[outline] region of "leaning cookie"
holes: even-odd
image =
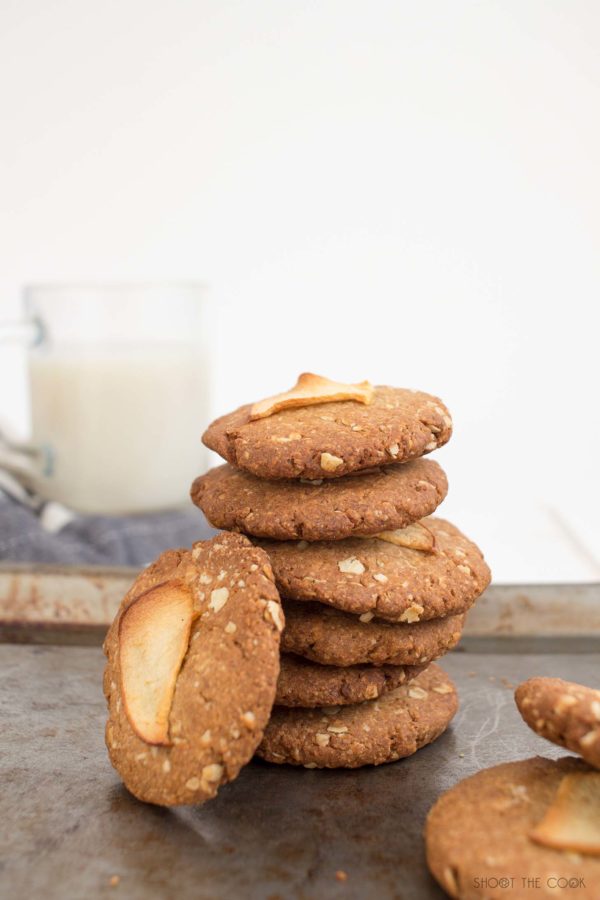
[[[228,465],[215,468],[195,480],[191,492],[193,502],[202,509],[208,519],[215,527],[278,540],[305,539],[309,541],[338,540],[354,535],[369,535],[382,531],[401,528],[432,513],[446,496],[448,486],[445,474],[438,464],[431,460],[419,459],[400,465],[380,468],[373,472],[335,480],[311,482],[296,480],[266,481]]]
[[[414,678],[423,670],[425,666],[386,666],[376,667],[367,665],[342,667],[320,665],[291,654],[284,653],[281,657],[281,665],[275,701],[277,706],[310,708],[314,707],[356,704],[382,696]]]
[[[555,761],[536,757],[482,770],[462,781],[439,798],[428,815],[425,832],[427,863],[433,876],[449,896],[461,900],[493,900],[559,896],[563,898],[600,898],[600,829],[600,774],[590,769],[579,759],[568,757]]]
[[[316,390],[319,402],[313,406],[315,398],[305,394],[291,407],[272,405],[269,412],[253,419],[253,406],[249,404],[215,420],[204,433],[203,442],[233,465],[266,479],[295,478],[321,479],[335,478],[377,466],[394,464],[419,457],[445,444],[451,436],[452,424],[448,411],[440,399],[426,393],[385,386],[374,387],[360,403],[353,398],[352,385],[340,385],[341,391],[330,394],[341,399],[330,401]],[[308,376],[320,383],[328,381],[317,376]]]
[[[375,537],[311,543],[255,540],[269,555],[281,595],[294,600],[317,601],[356,615],[372,614],[378,618],[393,622],[415,622],[460,614],[468,610],[490,581],[490,572],[479,549],[451,524],[441,519],[429,517],[402,530]]]
[[[426,664],[442,656],[456,646],[460,639],[465,617],[460,615],[414,623],[395,624],[376,620],[370,612],[361,617],[346,613],[324,604],[283,600],[286,624],[282,637],[281,649],[325,665],[334,666],[374,665],[415,666]]]
[[[200,803],[214,796],[221,785],[234,779],[260,742],[275,696],[279,667],[279,643],[284,621],[268,558],[243,536],[223,533],[188,550],[169,550],[139,576],[125,598],[107,635],[104,648],[108,659],[103,683],[109,707],[106,740],[111,761],[129,790],[141,800],[162,805]]]
[[[351,706],[338,706],[310,709],[289,709],[275,707],[257,754],[269,762],[304,766],[308,768],[354,768],[391,762],[413,754],[422,747],[432,742],[446,730],[457,709],[458,703],[455,687],[447,675],[434,663],[408,684],[386,694],[378,699]]]
[[[515,693],[515,699],[520,712],[525,722],[540,736],[581,755],[586,761],[596,768],[600,768],[600,691],[581,685],[557,678],[535,677],[519,685]]]

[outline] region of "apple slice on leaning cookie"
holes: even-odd
[[[169,745],[169,716],[177,678],[188,647],[193,616],[193,595],[182,582],[165,582],[141,594],[124,612],[119,622],[119,652],[122,694],[125,712],[132,728],[141,739],[150,744]]]

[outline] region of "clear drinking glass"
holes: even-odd
[[[200,437],[209,417],[210,336],[207,324],[206,291],[200,284],[166,284],[77,286],[34,286],[26,288],[24,295],[26,328],[30,337],[29,368],[33,444],[38,462],[34,476],[35,486],[43,496],[63,503],[81,512],[115,514],[167,509],[187,504],[191,480],[206,468],[205,454]]]

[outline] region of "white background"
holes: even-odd
[[[452,490],[442,510],[481,544],[499,581],[592,579],[600,576],[598,506],[598,304],[600,292],[600,5],[595,0],[388,2],[284,0],[102,0],[4,0],[0,4],[0,313],[16,315],[23,282],[171,278],[208,280],[219,319],[213,336],[216,412],[287,387],[306,368],[338,378],[418,387],[441,395],[454,414],[455,436],[437,458],[448,472]],[[27,431],[26,389],[21,354],[0,349],[1,423],[19,436]]]

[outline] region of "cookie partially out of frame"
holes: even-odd
[[[283,600],[286,624],[282,637],[281,650],[299,655],[315,662],[331,666],[350,666],[362,664],[416,666],[426,664],[442,656],[456,646],[460,639],[464,622],[464,614],[409,624],[394,624],[374,619],[364,622],[357,616],[346,613],[324,604]]]
[[[357,615],[372,613],[378,618],[394,622],[414,622],[459,614],[466,611],[490,582],[490,571],[477,547],[450,523],[438,518],[429,517],[421,522],[434,535],[435,547],[433,552],[406,548],[375,538],[351,538],[346,540],[310,543],[256,540],[269,554],[281,596],[297,600],[317,601]]]
[[[377,765],[394,761],[412,754],[441,735],[455,714],[458,704],[456,691],[451,679],[434,663],[409,683],[374,700],[350,706],[338,706],[310,709],[289,709],[275,707],[257,754],[269,762],[301,765],[310,768],[354,768],[366,765]]]
[[[406,683],[417,676],[423,670],[424,666],[385,666],[377,667],[368,665],[341,667],[321,665],[291,654],[284,653],[281,657],[281,665],[275,702],[278,706],[308,708],[326,706],[355,704],[374,699]]]
[[[428,815],[425,833],[427,863],[433,876],[449,896],[461,900],[531,900],[536,897],[557,896],[571,900],[600,897],[600,858],[540,844],[531,837],[555,799],[560,785],[566,777],[586,777],[591,770],[579,759],[568,757],[555,761],[536,757],[517,762],[506,763],[485,769],[462,781],[439,798]]]
[[[111,761],[127,787],[138,799],[161,805],[198,803],[213,797],[221,785],[234,779],[253,755],[267,723],[275,696],[279,667],[279,641],[284,619],[267,555],[241,535],[221,533],[209,541],[196,543],[191,550],[168,550],[140,575],[125,597],[104,643],[108,659],[103,682],[109,708],[106,741]],[[152,657],[152,642],[164,639],[166,652],[170,652],[169,633],[162,621],[147,622],[148,609],[168,605],[170,596],[184,600],[192,594],[193,618],[185,651],[176,679],[164,738],[148,738],[146,733],[159,730],[149,713],[150,698],[138,695],[131,686],[151,686],[161,663],[162,645]],[[169,613],[169,625],[175,633],[184,617],[178,613],[173,620]],[[134,630],[148,628],[141,636]]]
[[[214,527],[277,540],[305,539],[309,541],[338,540],[354,535],[367,535],[403,527],[434,512],[447,494],[447,479],[441,467],[432,460],[418,459],[401,465],[382,467],[373,472],[348,477],[341,480],[326,480],[309,483],[300,480],[268,481],[227,465],[215,468],[195,480],[191,492],[193,502],[200,507]]]
[[[292,409],[284,409],[265,418],[250,421],[251,405],[246,405],[214,421],[203,434],[203,442],[230,463],[264,479],[301,478],[313,479],[335,478],[375,466],[392,464],[419,457],[445,444],[451,436],[452,423],[447,409],[438,398],[423,392],[384,386],[375,387],[371,403],[365,404],[352,400],[321,403]]]
[[[559,678],[535,677],[519,685],[515,693],[515,699],[519,710],[525,722],[540,736],[581,755],[591,765],[600,769],[600,691],[575,683],[566,681]]]

